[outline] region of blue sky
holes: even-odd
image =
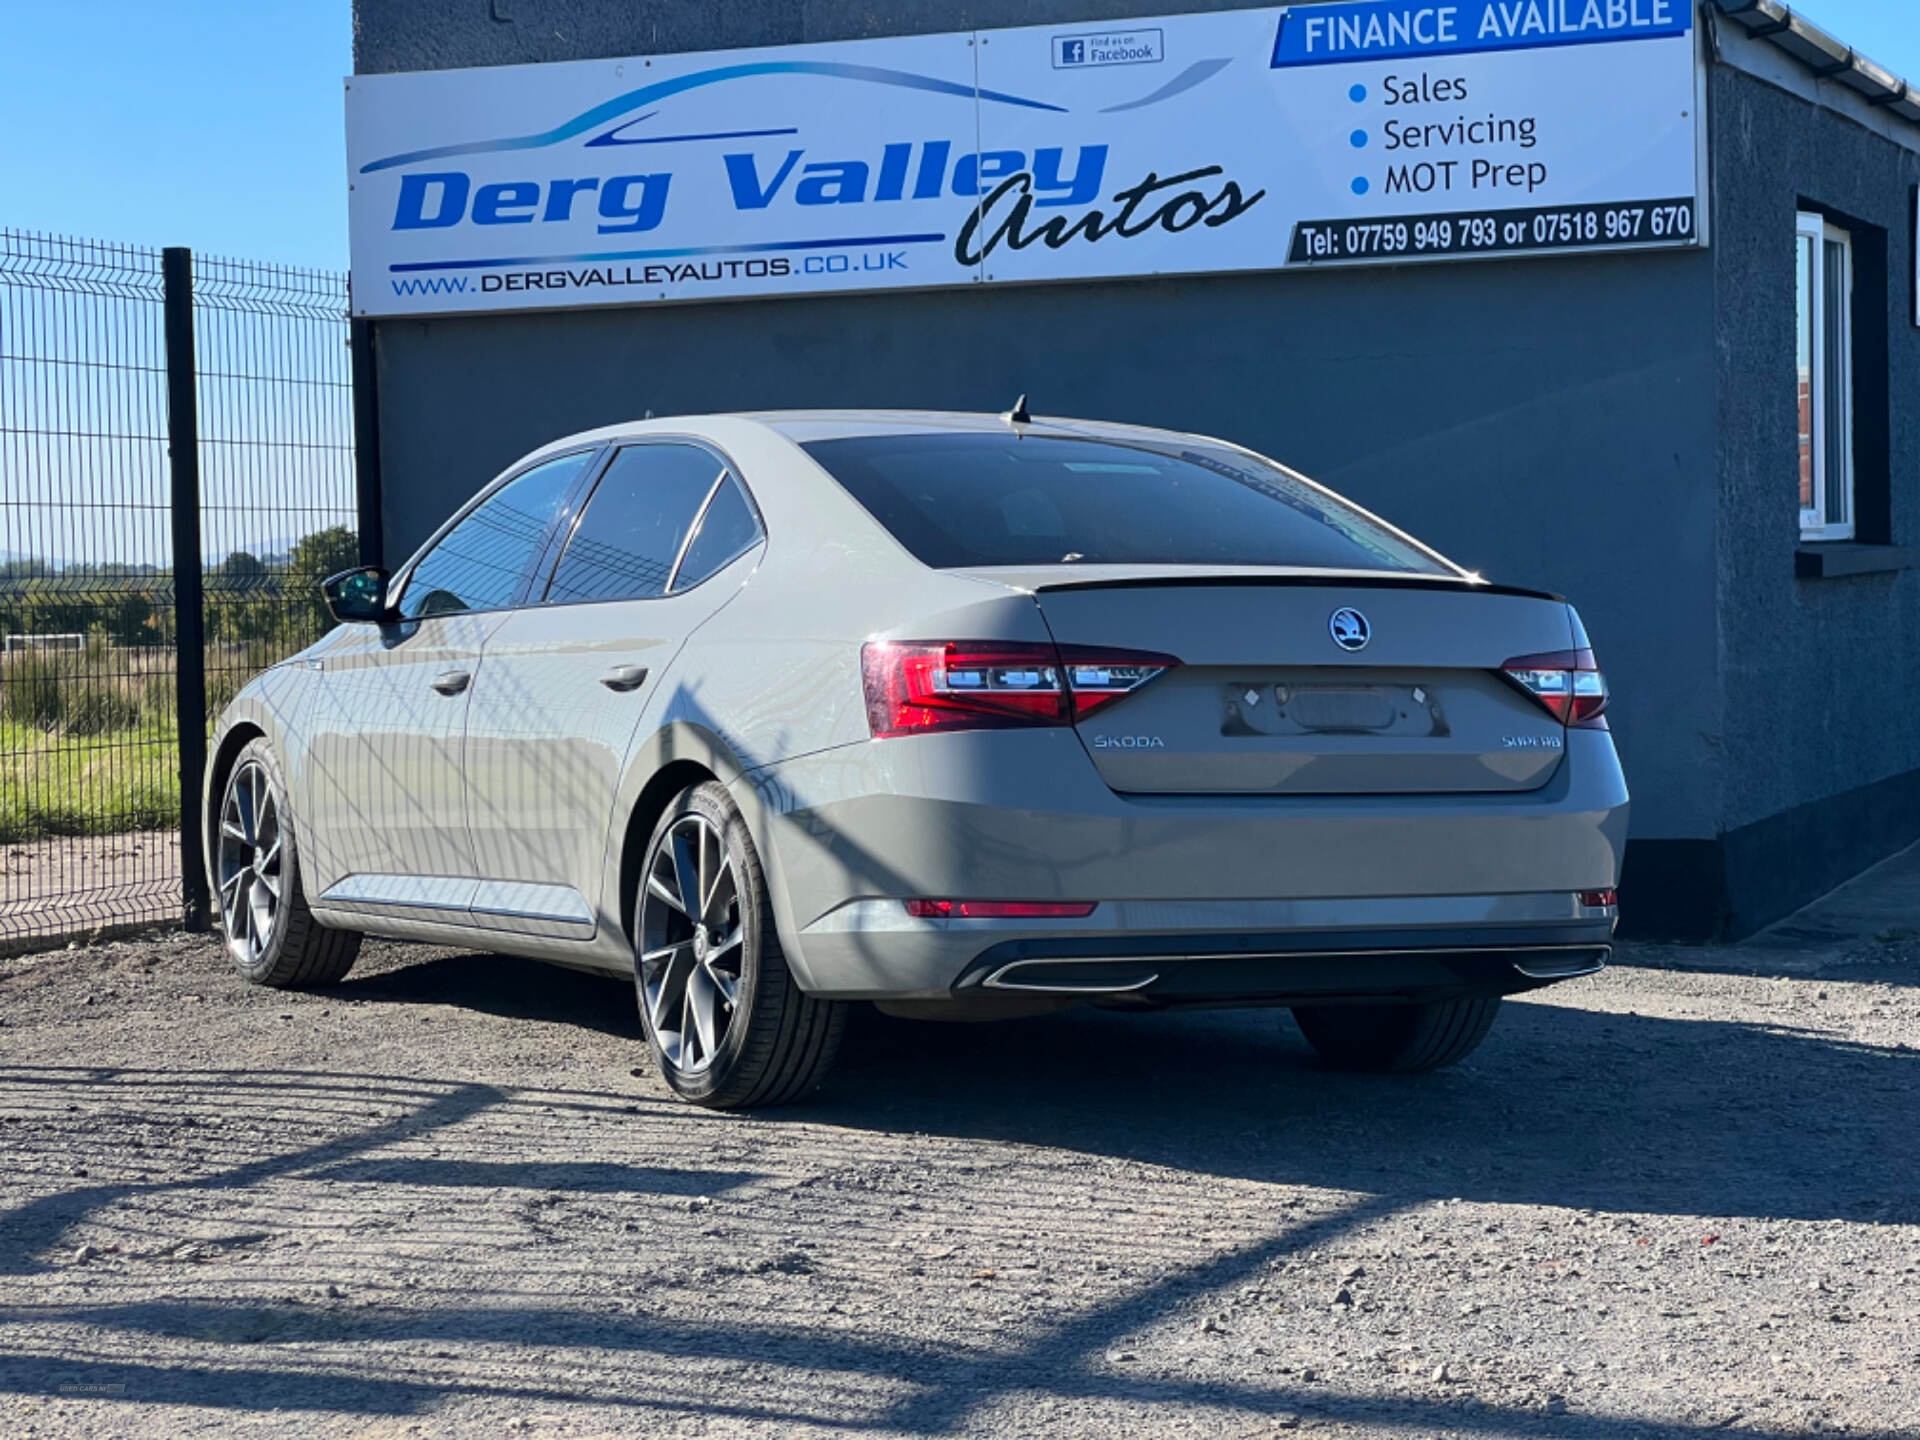
[[[64,0],[58,4],[9,5],[0,57],[0,135],[6,136],[0,226],[151,245],[186,244],[206,253],[334,269],[347,267],[342,78],[351,71],[351,5],[345,0]]]
[[[1788,0],[1791,9],[1879,64],[1920,87],[1920,18],[1912,0]]]
[[[153,245],[185,244],[208,253],[336,269],[347,266],[341,80],[351,70],[351,5],[343,0],[67,0],[60,4],[11,6],[0,56],[0,133],[7,137],[0,225]],[[1920,26],[1912,0],[1795,0],[1795,9],[1883,65],[1920,83]]]

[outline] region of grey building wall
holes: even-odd
[[[1794,220],[1797,208],[1823,209],[1855,234],[1856,431],[1861,539],[1904,546],[1920,544],[1920,336],[1913,324],[1911,188],[1920,181],[1920,155],[1807,98],[1728,66],[1711,71],[1710,109],[1714,196],[1713,266],[1717,321],[1714,367],[1720,508],[1717,566],[1725,704],[1717,745],[1729,757],[1720,809],[1730,929],[1745,930],[1788,911],[1920,833],[1920,577],[1910,568],[1837,578],[1797,579]]]
[[[569,431],[634,416],[745,408],[859,405],[999,409],[1024,390],[1037,412],[1129,420],[1218,433],[1295,463],[1491,577],[1565,592],[1580,606],[1616,693],[1611,715],[1635,797],[1627,914],[1666,934],[1747,928],[1843,878],[1920,823],[1913,575],[1795,581],[1792,212],[1803,195],[1885,228],[1891,274],[1904,275],[1907,149],[1748,76],[1713,67],[1710,111],[1715,217],[1711,250],[1013,288],[939,291],[382,322],[376,330],[388,554],[401,556],[476,486],[524,451]],[[367,72],[529,62],[1228,8],[1157,0],[929,5],[897,0],[690,4],[683,0],[357,0],[356,69]],[[1885,466],[1910,476],[1920,455],[1911,407],[1895,401]],[[1895,396],[1917,394],[1912,330],[1885,326]],[[1904,542],[1919,539],[1912,479],[1903,477],[1893,528]],[[1909,293],[1899,281],[1884,294],[1892,315]]]

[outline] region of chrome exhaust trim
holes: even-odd
[[[1362,950],[1319,950],[1288,952],[1028,957],[1001,965],[979,982],[986,988],[1045,993],[1099,995],[1122,994],[1145,989],[1161,979],[1161,967],[1226,960],[1291,961],[1363,961],[1377,958],[1474,956],[1498,961],[1503,948],[1524,952],[1529,959],[1509,961],[1512,971],[1529,980],[1555,981],[1595,974],[1607,967],[1611,946],[1590,943],[1552,946],[1498,947],[1417,947]],[[1154,966],[1154,972],[1122,982],[1022,981],[1017,972],[1034,968],[1054,969],[1078,965]],[[1556,960],[1550,952],[1567,951],[1565,960]]]
[[[1024,982],[1014,977],[1014,972],[1030,967],[1056,967],[1062,964],[1138,964],[1138,960],[1132,957],[1097,957],[1066,959],[1037,959],[1011,962],[994,971],[981,984],[986,988],[1043,993],[1096,995],[1125,993],[1145,988],[1155,983],[1160,977],[1157,971],[1128,982],[1108,984],[1098,983]]]
[[[1557,980],[1577,978],[1598,973],[1606,968],[1608,963],[1607,958],[1593,958],[1583,961],[1572,961],[1558,965],[1549,962],[1513,963],[1513,969],[1526,978],[1538,980]]]

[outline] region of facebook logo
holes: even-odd
[[[1077,68],[1159,62],[1164,58],[1163,32],[1158,28],[1129,31],[1094,32],[1052,38],[1053,68]]]

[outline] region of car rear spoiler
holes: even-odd
[[[1550,592],[1484,581],[1472,581],[1452,576],[1430,576],[1355,573],[1347,574],[1149,575],[1130,578],[1104,576],[1082,580],[1067,579],[1043,582],[1033,586],[1033,593],[1074,590],[1127,589],[1162,587],[1265,587],[1269,586],[1337,588],[1400,589],[1458,588],[1477,594],[1496,594],[1567,603],[1564,596]]]

